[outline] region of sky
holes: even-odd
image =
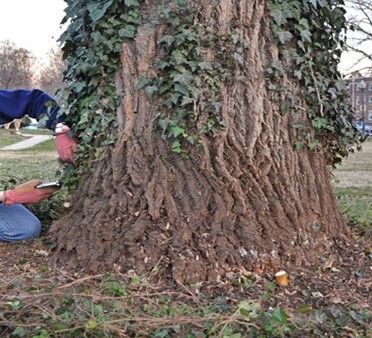
[[[63,30],[60,23],[65,14],[64,10],[67,5],[63,0],[0,0],[0,41],[10,40],[11,42],[15,43],[17,47],[25,48],[31,52],[42,61],[46,61],[48,52],[51,48],[58,47],[57,41]]]

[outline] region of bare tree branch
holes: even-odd
[[[372,61],[371,46],[367,46],[372,42],[372,0],[349,0],[345,2],[349,13],[348,22],[350,28],[346,44],[347,51],[352,51],[360,55],[358,58],[348,70],[352,69],[362,62],[368,60]],[[364,67],[365,69],[370,67]]]

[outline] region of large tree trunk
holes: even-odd
[[[159,52],[158,41],[165,28],[161,26],[140,26],[135,41],[126,43],[122,47],[120,74],[117,87],[122,96],[122,104],[118,113],[120,139],[94,165],[94,173],[85,175],[81,180],[71,211],[54,225],[50,236],[57,246],[52,261],[67,268],[93,272],[118,268],[122,271],[134,270],[138,274],[148,273],[156,266],[162,269],[164,278],[170,276],[178,282],[192,282],[217,279],[229,272],[246,270],[259,272],[282,268],[288,265],[314,264],[318,256],[331,251],[336,239],[344,229],[344,222],[338,210],[331,184],[329,170],[323,152],[305,149],[295,150],[294,145],[298,137],[295,125],[299,122],[309,125],[304,111],[279,114],[279,101],[267,88],[265,72],[277,57],[277,50],[272,40],[266,0],[238,1],[219,0],[216,6],[205,0],[202,4],[207,22],[213,23],[217,34],[225,32],[233,19],[249,46],[245,55],[246,66],[237,76],[244,76],[244,81],[226,82],[222,88],[222,115],[226,128],[214,138],[204,137],[203,142],[204,152],[189,146],[190,158],[184,159],[170,151],[170,142],[162,140],[154,122],[157,112],[157,103],[150,101],[143,91],[135,89],[140,76],[154,74],[150,64]],[[300,96],[299,85],[292,79],[287,79],[293,94]]]

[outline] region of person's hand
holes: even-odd
[[[74,153],[75,153],[77,148],[77,144],[73,137],[72,133],[70,129],[67,125],[57,125],[57,127],[55,131],[56,139],[56,145],[57,151],[61,160],[65,162],[72,163],[73,163],[73,159]]]
[[[55,187],[43,188],[37,189],[36,186],[43,182],[40,180],[33,180],[19,185],[13,189],[5,191],[4,196],[4,205],[36,203],[50,196],[59,189]]]

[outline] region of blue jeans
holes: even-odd
[[[25,240],[35,237],[39,237],[41,230],[41,224],[38,218],[26,208],[22,205],[18,204],[7,206],[5,206],[0,202],[0,242],[13,242]]]

